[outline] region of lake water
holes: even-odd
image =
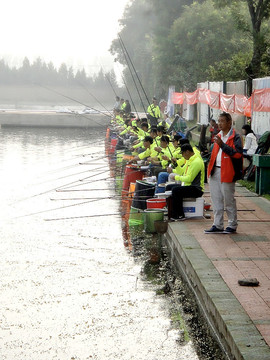
[[[125,247],[122,237],[121,220],[119,214],[119,200],[115,198],[114,181],[109,177],[108,162],[104,155],[104,133],[99,130],[67,129],[8,128],[0,130],[0,193],[1,211],[0,244],[1,266],[0,289],[0,359],[16,360],[82,359],[157,360],[198,359],[191,343],[179,345],[179,331],[172,326],[165,297],[157,296],[152,285],[144,280],[141,273],[142,266]]]

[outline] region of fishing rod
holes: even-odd
[[[99,105],[103,107],[105,111],[107,111],[110,115],[111,116],[113,115],[111,111],[106,108],[94,95],[88,90],[88,88],[77,80],[77,83],[86,90],[88,94],[94,98],[94,100],[96,100],[97,101]]]
[[[60,180],[66,178],[77,175],[92,171],[96,171],[101,169],[105,167],[103,165],[102,167],[94,168],[95,169],[90,169],[80,172],[67,175],[54,179],[47,180],[41,183],[37,184],[38,185],[43,184],[48,182]],[[76,166],[78,166],[77,164]]]
[[[73,189],[69,190],[56,190],[56,192],[79,192],[94,191],[108,191],[111,189],[107,188],[104,188],[100,189],[77,189],[71,190]],[[120,180],[124,180],[122,179],[117,179]]]
[[[98,197],[87,198],[83,197],[85,198],[57,198],[59,199],[55,198],[50,198],[51,201],[70,201],[87,200],[95,200],[116,199],[121,198],[121,195],[115,195],[113,196],[104,197],[100,197],[96,198]]]
[[[45,191],[28,197],[21,199],[20,199],[15,202],[10,204],[11,205],[17,204],[19,202],[25,201],[33,198],[39,196],[44,195],[53,191],[57,191],[63,187],[68,188],[69,185],[72,185],[78,182],[79,181],[83,181],[83,179],[81,180],[79,180],[71,182],[67,184],[61,185],[63,186],[58,186],[56,187]],[[96,174],[95,173],[92,177],[102,174],[100,173]],[[102,180],[104,179],[98,179],[96,180],[91,181],[93,182]],[[79,186],[83,184],[79,184],[77,185],[73,185],[75,186]],[[84,184],[91,183],[91,182],[85,182]],[[109,171],[111,170],[106,170]],[[108,179],[107,177],[106,179]]]
[[[22,215],[14,218],[20,218],[36,215],[43,213],[49,212],[51,211],[58,210],[66,208],[72,207],[89,203],[96,201],[98,200],[96,199],[94,200],[92,200],[78,203],[64,206],[50,209],[38,211],[38,212],[28,214],[24,215]]]
[[[47,175],[54,174],[58,172],[68,170],[78,166],[78,163],[71,165],[56,169],[51,170],[46,172],[41,173],[37,178],[40,178]]]
[[[138,119],[139,117],[139,116],[138,112],[136,108],[130,92],[128,88],[127,84],[124,78],[123,74],[121,74],[121,76],[127,91],[130,98],[133,106],[137,115]]]
[[[82,191],[94,191],[97,189],[82,189],[76,190],[71,189],[71,190],[69,189],[73,187],[72,186],[68,186],[63,189],[60,187],[61,188],[52,189],[55,190],[57,192],[61,192]],[[83,185],[90,184],[99,181],[110,181],[114,178],[112,177],[105,177],[107,178],[98,179],[86,182],[83,183]],[[79,185],[74,185],[74,187],[82,185],[82,184],[77,184]]]
[[[89,163],[78,163],[67,166],[62,167],[55,169],[54,169],[41,173],[39,177],[50,174],[58,173],[57,172],[66,170],[70,169],[79,165],[94,165],[94,163],[91,163],[97,160],[105,159],[106,157],[105,155],[104,157],[98,158],[94,158],[91,160],[89,160]],[[99,150],[99,152],[89,154],[81,155],[77,155],[79,156],[83,156],[81,157],[97,154],[101,152]],[[69,161],[74,160],[74,157],[69,159],[63,160],[65,161]],[[99,164],[103,164],[101,163],[96,163]],[[105,162],[104,164],[106,164]]]
[[[55,189],[54,190],[58,191],[56,192],[61,191],[67,189],[71,188],[69,187],[74,187],[81,186],[82,184],[73,185],[73,184],[77,182],[79,182],[78,181],[74,181],[74,182],[61,186]],[[97,181],[111,180],[114,179],[114,176],[108,176],[108,177],[100,179],[92,180],[87,182],[83,182],[84,186],[86,184],[90,184]],[[135,168],[137,169],[131,170],[129,174],[132,174],[134,172],[140,171],[142,170]],[[111,170],[104,170],[106,171],[94,175],[90,177],[93,177],[99,175],[106,172],[108,172]],[[81,179],[83,180],[79,180],[82,181],[85,179]],[[71,185],[72,185],[74,186],[68,186]],[[89,178],[88,176],[87,178]]]
[[[70,217],[60,218],[48,219],[44,219],[44,221],[50,221],[67,220],[75,219],[86,218],[93,218],[97,217],[114,216],[119,216],[120,218],[121,214],[119,213],[113,213],[109,214],[105,214],[93,215],[80,216]]]
[[[80,104],[95,111],[96,111],[101,114],[111,118],[111,116],[110,115],[103,112],[90,106],[79,101],[75,99],[61,93],[55,90],[43,85],[37,84],[38,85],[43,88],[54,93],[66,98],[70,100]],[[87,117],[81,114],[76,114],[79,115],[88,119]],[[100,125],[100,123],[91,118],[89,119],[92,120],[96,122]]]
[[[77,198],[67,199],[69,198],[57,199],[52,198],[49,200],[76,200],[89,199],[87,200],[94,199],[98,199],[115,198],[119,198],[123,199],[132,198],[128,195],[134,195],[135,193],[137,194],[141,192],[145,191],[145,189],[129,192],[124,196],[120,195],[115,195],[112,197],[100,198]],[[107,188],[105,189],[94,189],[76,190],[62,190],[58,192],[64,192],[83,191],[107,191],[111,190]],[[145,195],[142,196],[138,196],[141,198],[149,198],[149,196]],[[155,187],[155,185],[152,186],[154,187],[149,187],[149,189]],[[139,198],[138,201],[140,201]]]
[[[103,72],[105,77],[109,83],[113,91],[115,96],[118,96],[114,89],[114,88],[107,74],[104,70],[101,64],[100,64],[102,71]]]
[[[65,188],[63,189],[71,187],[70,185],[72,185],[75,187],[83,185],[80,183],[76,185],[73,184],[75,184],[79,182],[82,182],[90,177],[93,177],[98,176],[102,174],[110,171],[111,170],[106,170],[102,172],[100,172],[97,174],[96,174],[86,177],[85,178],[74,181],[67,184],[65,184],[56,188],[57,189],[53,189],[55,190]],[[86,182],[83,184],[87,184],[92,182]],[[97,182],[99,180],[98,178]]]
[[[137,73],[133,63],[130,57],[123,40],[120,34],[118,34],[119,38],[120,38],[127,55],[129,59],[130,63],[131,64],[135,74],[142,89],[148,104],[150,105],[150,102],[144,88],[140,79]]]
[[[143,102],[138,88],[134,77],[132,72],[130,68],[126,53],[127,53],[126,48],[125,49],[124,44],[120,35],[119,33],[118,35],[119,41],[122,51],[122,52],[124,56],[131,75],[139,97],[143,108],[145,113],[146,113],[146,110]]]

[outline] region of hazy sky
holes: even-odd
[[[47,62],[52,61],[57,67],[63,62],[75,68],[83,66],[88,73],[96,72],[101,64],[107,71],[114,61],[108,51],[111,41],[115,38],[119,28],[118,19],[122,17],[124,9],[129,0],[14,0],[2,0],[1,4],[0,39],[0,58],[5,58],[9,64],[16,66],[26,55],[31,62],[39,56]]]

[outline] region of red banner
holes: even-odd
[[[264,89],[254,90],[253,95],[253,111],[260,112],[270,112],[270,89],[268,88],[266,89]]]
[[[197,90],[192,93],[190,93],[184,92],[184,101],[188,104],[193,105],[197,103],[198,101],[197,95],[198,91],[199,90]]]
[[[199,88],[191,94],[186,92],[182,93],[173,93],[172,103],[177,104],[182,104],[185,102],[190,105],[193,105],[199,102],[206,104],[213,108],[220,109],[226,112],[240,114],[240,115],[251,116],[251,103],[253,103],[253,111],[260,112],[270,112],[270,88],[267,88],[258,90],[254,90],[250,99],[243,95],[235,94],[229,95],[221,93],[214,92],[208,89]]]
[[[184,100],[184,93],[180,93],[174,92],[172,96],[172,103],[175,104],[183,104]]]
[[[235,95],[228,95],[221,93],[220,94],[220,109],[226,112],[233,113],[234,113],[235,103]]]

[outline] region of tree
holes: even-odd
[[[67,82],[68,76],[68,72],[67,65],[64,63],[63,62],[60,66],[58,71],[59,79],[62,84],[66,84]]]
[[[265,58],[265,54],[269,45],[267,42],[267,33],[269,33],[269,26],[266,28],[263,26],[265,22],[270,16],[270,0],[232,0],[234,1],[226,0],[215,0],[216,5],[224,8],[225,6],[230,7],[233,16],[237,21],[236,26],[246,33],[251,34],[253,42],[253,53],[250,62],[246,68],[246,73],[248,77],[248,89],[250,94],[252,90],[252,79],[262,76],[262,65],[263,61],[267,56]],[[241,3],[244,3],[248,10],[250,18],[248,19],[242,18],[236,15],[240,14],[238,10]]]
[[[136,84],[142,96],[143,92],[138,82],[138,76],[146,93],[153,95],[154,87],[153,70],[152,72],[153,56],[152,48],[153,42],[153,33],[152,29],[155,16],[151,2],[146,0],[136,0],[126,7],[124,14],[121,20],[119,21],[122,28],[120,32],[122,43],[119,38],[113,40],[109,51],[115,56],[115,61],[119,62],[125,66],[123,76],[131,94],[136,102],[139,101],[135,84]],[[144,96],[143,97],[144,101],[147,102]]]
[[[250,48],[250,41],[238,30],[232,26],[230,10],[226,8],[221,12],[213,6],[212,0],[207,0],[201,4],[195,2],[190,6],[185,8],[180,17],[174,23],[169,34],[167,46],[167,51],[159,53],[156,60],[163,70],[162,74],[163,78],[179,87],[181,89],[192,91],[198,82],[206,81],[209,74],[209,67],[228,59],[237,54],[244,51],[248,52]]]

